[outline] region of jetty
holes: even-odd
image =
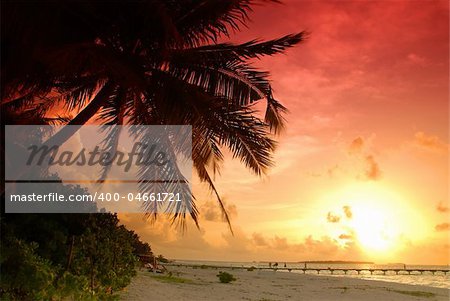
[[[325,268],[312,268],[308,267],[304,268],[300,267],[271,267],[232,265],[228,266],[210,265],[180,264],[168,264],[168,266],[187,267],[195,269],[244,269],[253,271],[254,270],[279,271],[285,271],[289,272],[296,271],[303,272],[303,274],[310,273],[337,275],[359,274],[382,275],[422,275],[426,274],[435,275],[446,275],[450,273],[450,269],[436,269],[404,268],[335,268],[331,267]]]

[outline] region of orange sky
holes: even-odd
[[[395,262],[445,264],[449,262],[450,243],[449,238],[448,157],[449,149],[448,132],[449,30],[447,1],[291,1],[281,5],[272,4],[255,8],[249,28],[233,36],[232,41],[243,41],[255,38],[273,38],[289,33],[306,30],[311,33],[308,41],[282,55],[257,62],[257,66],[270,71],[276,97],[289,108],[288,129],[279,137],[280,145],[275,155],[276,167],[263,179],[251,175],[238,161],[227,161],[221,176],[216,179],[218,189],[227,201],[235,234],[233,238],[221,217],[213,197],[206,193],[205,186],[195,182],[194,191],[199,199],[201,231],[190,226],[184,236],[171,227],[162,217],[154,226],[143,222],[141,215],[121,214],[121,220],[134,229],[151,244],[154,251],[170,258],[191,259],[292,261],[313,260],[369,260],[379,262]]]

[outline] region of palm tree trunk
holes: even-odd
[[[95,264],[94,266],[94,261],[92,257],[90,257],[91,264],[90,277],[90,284],[91,292],[93,295],[94,291],[94,268]]]
[[[74,244],[75,240],[75,236],[73,235],[71,235],[70,239],[70,243],[68,255],[67,260],[66,267],[66,271],[68,271],[70,267],[72,261],[73,253]]]
[[[51,146],[56,145],[61,145],[68,140],[71,136],[77,132],[80,127],[88,122],[101,108],[112,93],[113,85],[111,82],[107,82],[96,95],[92,101],[76,116],[65,126],[61,130],[51,137],[44,143]]]

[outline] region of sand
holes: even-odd
[[[144,270],[140,270],[129,286],[120,294],[121,300],[137,301],[142,300],[168,301],[173,300],[244,300],[261,301],[290,300],[315,300],[319,301],[332,300],[365,300],[369,301],[410,300],[450,300],[449,295],[450,290],[439,288],[392,283],[388,282],[339,277],[308,275],[281,272],[263,271],[255,271],[207,268],[169,267],[172,277],[157,275]],[[234,275],[238,280],[228,284],[219,283],[217,276],[218,271],[225,271]]]

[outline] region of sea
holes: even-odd
[[[385,276],[382,272],[375,272],[371,275],[369,271],[363,271],[358,275],[356,271],[349,271],[352,269],[397,269],[401,270],[405,268],[404,264],[397,263],[389,264],[353,263],[318,263],[306,262],[307,268],[314,269],[326,269],[317,274],[317,271],[306,271],[307,274],[331,277],[347,277],[361,279],[393,282],[405,284],[427,286],[450,289],[450,272],[445,273],[439,272],[435,272],[434,276],[431,272],[425,272],[422,274],[418,272],[414,272],[409,275],[402,270],[397,276],[394,271],[388,271]],[[269,267],[269,262],[237,262],[215,261],[181,260],[173,260],[172,264],[191,265],[199,265],[216,266],[233,268],[248,268],[250,267],[265,268]],[[406,264],[406,269],[431,270],[449,270],[450,266],[446,265],[410,265]],[[278,268],[284,268],[285,263],[287,268],[304,268],[305,262],[278,262]],[[332,275],[329,269],[349,269],[346,275],[341,271],[334,271]],[[303,270],[292,270],[291,273],[296,273],[303,274]],[[276,271],[282,273],[289,271],[283,270]]]

